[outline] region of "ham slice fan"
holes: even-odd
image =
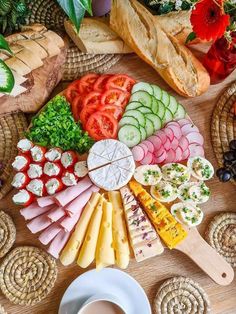
[[[65,61],[66,53],[66,49],[65,44],[61,37],[52,31],[48,30],[42,25],[38,24],[24,27],[21,33],[12,34],[6,38],[14,56],[6,56],[2,54],[0,56],[12,70],[15,78],[15,85],[10,95],[0,94],[0,114],[14,111],[35,112],[46,102],[52,91],[62,78],[62,66]]]

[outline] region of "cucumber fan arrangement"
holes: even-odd
[[[18,191],[13,197],[14,202],[23,207],[20,212],[27,222],[27,226],[33,234],[37,233],[40,242],[46,246],[49,253],[60,260],[63,265],[68,265],[76,261],[80,267],[87,268],[95,259],[97,270],[114,264],[123,269],[128,267],[132,251],[137,263],[163,253],[165,247],[182,251],[195,261],[211,278],[220,284],[228,284],[233,278],[233,270],[200,236],[195,227],[202,222],[204,215],[201,205],[209,200],[210,190],[205,182],[214,176],[214,170],[210,162],[204,158],[203,138],[198,129],[188,117],[184,108],[175,98],[155,85],[144,82],[139,82],[125,74],[108,74],[98,75],[93,73],[84,76],[70,84],[66,90],[52,99],[33,119],[25,137],[19,141],[17,146],[19,152],[12,165],[16,172],[12,184]],[[197,241],[201,257],[190,249]],[[224,278],[219,274],[223,271],[227,274]]]

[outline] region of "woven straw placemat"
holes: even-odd
[[[68,51],[66,60],[64,68],[63,80],[75,80],[80,76],[86,73],[91,72],[102,73],[108,70],[112,66],[118,62],[122,56],[121,54],[101,54],[98,55],[82,53],[70,40],[70,47]],[[27,22],[28,24],[33,23],[40,23],[44,25],[48,28],[60,33],[65,32],[64,25],[64,19],[66,16],[64,12],[58,4],[56,0],[31,0],[29,6],[31,13]]]
[[[236,267],[236,213],[232,212],[225,212],[215,216],[208,226],[206,232],[205,237],[207,242],[221,255],[225,258],[227,262],[231,264],[232,267]]]
[[[22,113],[12,113],[10,114],[0,115],[0,162],[4,166],[0,170],[0,178],[3,182],[3,186],[0,189],[0,199],[2,198],[12,189],[11,184],[14,173],[11,165],[14,159],[17,154],[17,144],[20,138],[24,137],[24,133],[28,126],[28,123],[24,114]]]
[[[223,167],[223,153],[229,150],[229,142],[234,139],[236,139],[236,121],[232,112],[231,111],[232,107],[236,101],[236,80],[223,94],[216,105],[213,114],[211,122],[211,136],[213,147],[214,152],[218,163],[220,167]],[[236,182],[233,180],[230,181],[236,185]]]
[[[210,303],[207,295],[203,289],[198,283],[187,277],[178,276],[169,279],[164,282],[160,287],[154,300],[154,314],[181,314],[185,313],[200,314],[205,314],[210,313]]]
[[[16,235],[16,229],[13,221],[11,217],[3,211],[0,211],[0,258],[6,255],[11,248],[15,241]]]
[[[2,305],[0,305],[0,314],[7,314],[7,313]]]
[[[48,254],[39,248],[28,246],[22,246],[14,249],[6,256],[0,268],[0,287],[3,293],[9,300],[15,304],[24,305],[33,305],[39,302],[49,294],[55,283],[57,276],[57,268],[55,260]]]

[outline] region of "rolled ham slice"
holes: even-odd
[[[55,203],[54,198],[53,196],[47,196],[43,197],[39,197],[37,200],[38,205],[41,207],[45,207],[51,205]]]
[[[67,215],[72,216],[77,213],[80,212],[81,215],[82,211],[82,210],[90,198],[93,192],[98,192],[99,190],[99,188],[97,186],[93,185],[91,187],[86,190],[76,198],[69,204],[65,206],[65,211],[69,214]]]
[[[51,209],[55,206],[51,205],[44,207],[42,207],[38,206],[37,202],[34,202],[34,203],[20,210],[21,215],[26,219],[24,220],[30,220],[43,214],[51,210]]]
[[[66,214],[65,210],[61,207],[55,206],[48,214],[47,212],[47,217],[53,222],[55,222],[62,218],[62,217],[66,215]]]
[[[34,234],[47,228],[51,223],[50,219],[47,216],[47,214],[43,214],[43,215],[37,217],[31,220],[27,225],[28,229]]]
[[[56,222],[51,225],[41,233],[38,239],[42,244],[46,245],[52,241],[62,229],[62,227]]]
[[[71,217],[68,217],[64,218],[60,224],[60,226],[65,230],[63,231],[70,232],[72,230],[78,221],[81,215],[82,211],[80,212],[78,212]]]
[[[47,251],[50,254],[55,258],[58,258],[60,253],[67,242],[70,236],[70,232],[66,232],[63,230],[61,230],[53,240],[50,245]]]
[[[92,185],[92,183],[88,176],[86,176],[76,185],[70,187],[54,195],[54,199],[57,204],[61,206],[65,206],[66,205],[76,198],[78,196]]]

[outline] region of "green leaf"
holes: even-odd
[[[85,9],[81,4],[80,0],[57,0],[60,5],[65,12],[67,14],[69,18],[75,26],[77,30],[78,31],[79,31],[81,22],[83,18],[85,13]]]
[[[10,68],[1,60],[0,61],[0,92],[6,93],[10,93],[12,90],[14,86],[15,82],[13,74]]]
[[[2,34],[0,34],[0,50],[4,50],[11,54],[12,54],[12,52],[8,44],[8,42],[7,42]]]
[[[191,32],[187,37],[185,43],[186,44],[187,44],[195,39],[197,38],[195,37],[197,37],[195,32]]]
[[[93,15],[92,10],[92,1],[90,0],[76,0],[80,2],[80,3],[87,12],[88,10],[88,12],[91,16]]]

